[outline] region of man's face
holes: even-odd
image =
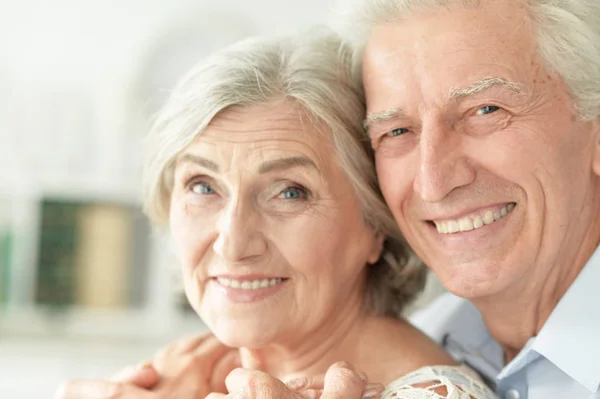
[[[369,133],[376,156],[377,169],[383,193],[402,231],[413,248],[449,290],[460,296],[471,298],[493,295],[514,288],[518,290],[536,290],[550,276],[559,274],[557,267],[574,262],[581,247],[600,218],[600,148],[597,123],[579,121],[563,81],[539,60],[523,6],[517,1],[497,0],[476,8],[453,8],[415,14],[403,20],[376,27],[368,43],[364,60],[364,79],[368,108]]]

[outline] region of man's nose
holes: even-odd
[[[468,185],[474,181],[476,174],[474,168],[469,163],[469,155],[464,147],[464,139],[459,132],[455,131],[444,123],[433,123],[423,127],[419,142],[419,162],[417,174],[414,181],[414,189],[424,202],[436,202],[441,200],[456,188]]]
[[[227,261],[232,262],[239,262],[263,254],[267,248],[267,243],[262,233],[258,227],[259,221],[259,216],[253,205],[236,199],[223,209],[218,221],[217,228],[217,237],[213,245],[214,251]]]

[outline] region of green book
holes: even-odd
[[[39,304],[59,307],[73,304],[75,288],[75,252],[77,245],[77,215],[80,205],[73,202],[54,200],[43,200],[42,205],[37,272],[36,302]]]
[[[10,267],[11,261],[12,241],[12,237],[9,230],[4,231],[0,231],[0,305],[7,303],[9,294]]]

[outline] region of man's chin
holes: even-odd
[[[492,269],[492,273],[480,262],[472,262],[476,264],[462,264],[455,266],[445,266],[442,271],[438,273],[434,270],[433,271],[436,275],[446,290],[455,295],[466,299],[473,300],[493,296],[505,290],[498,274],[499,269]]]

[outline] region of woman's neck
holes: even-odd
[[[362,311],[359,305],[352,310],[337,313],[335,317],[322,324],[319,328],[314,330],[308,335],[303,336],[301,340],[292,339],[260,349],[240,348],[242,367],[264,371],[282,380],[307,375],[313,375],[325,372],[330,365],[339,360],[353,361],[357,344],[361,339],[361,332],[370,318]]]
[[[297,345],[280,345],[258,350],[241,349],[242,367],[262,370],[284,381],[305,376],[312,376],[325,373],[329,366],[338,361],[348,361],[360,370],[366,373],[370,381],[386,385],[403,375],[424,366],[454,364],[453,360],[436,344],[415,328],[404,320],[361,314],[336,319],[337,323],[320,330]]]

